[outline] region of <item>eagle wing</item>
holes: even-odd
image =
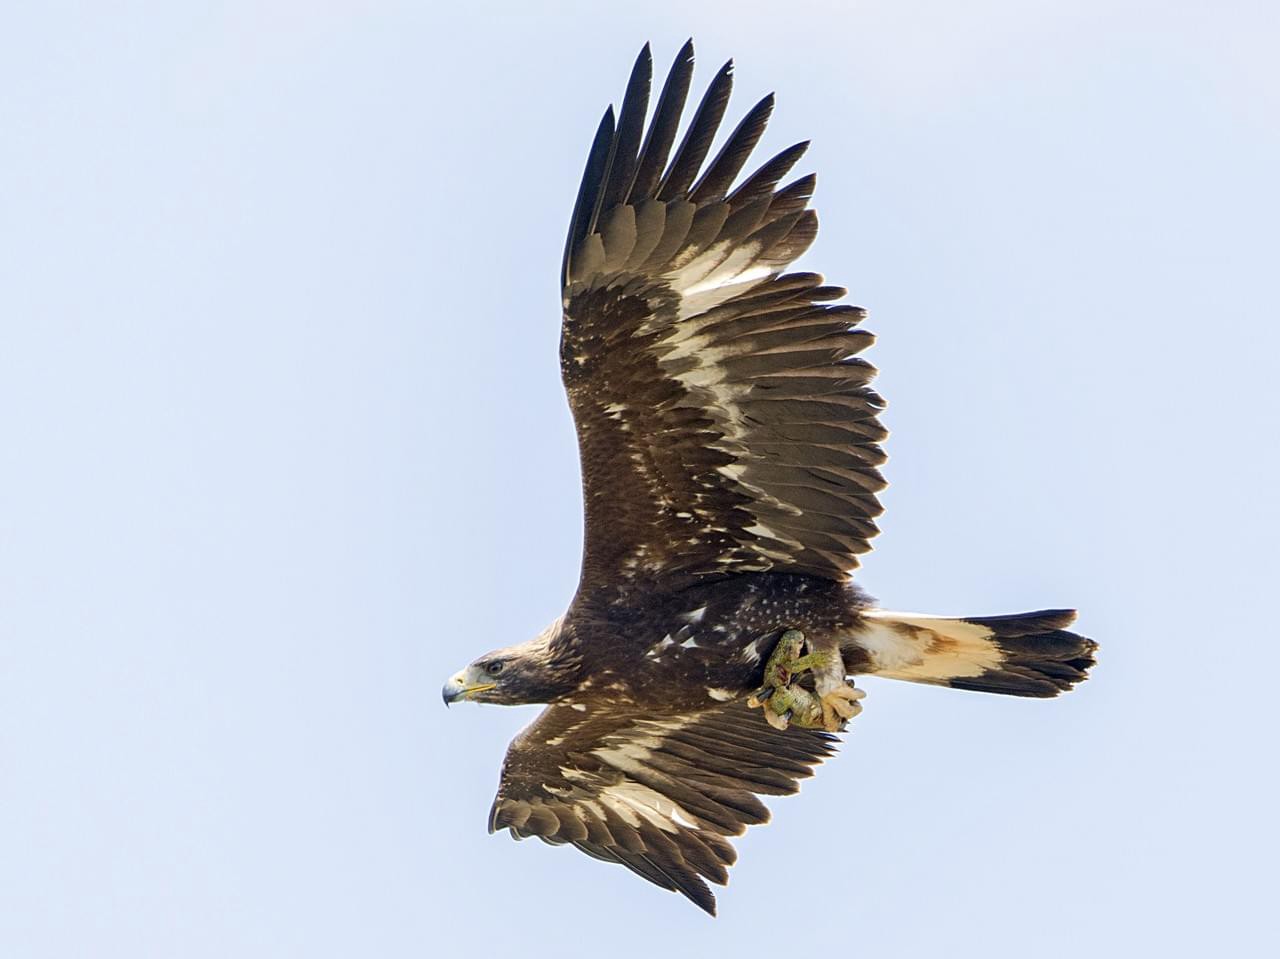
[[[871,335],[853,328],[865,315],[859,307],[827,304],[845,294],[812,273],[781,273],[815,239],[817,216],[805,208],[815,185],[811,175],[777,187],[808,144],[784,150],[731,190],[773,110],[771,95],[754,106],[699,177],[726,106],[731,85],[731,62],[718,72],[668,163],[692,73],[692,46],[686,43],[669,74],[648,130],[643,132],[653,63],[646,45],[635,65],[616,124],[610,107],[596,133],[573,215],[563,263],[562,373],[579,436],[586,514],[583,586],[604,589],[649,576],[674,589],[682,581],[771,568],[837,579],[846,577],[876,531],[884,430],[877,417],[884,403],[868,385],[876,369],[854,355],[872,343]]]
[[[808,729],[775,730],[742,703],[731,703],[697,712],[664,715],[591,706],[551,705],[511,743],[505,759],[499,789],[490,814],[490,833],[506,827],[517,840],[535,835],[551,844],[570,843],[595,858],[621,864],[663,888],[680,892],[713,915],[716,902],[705,880],[723,885],[736,854],[726,837],[740,835],[747,826],[768,822],[770,812],[756,796],[796,793],[799,781],[834,751],[835,736]]]

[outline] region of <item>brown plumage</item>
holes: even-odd
[[[778,183],[804,152],[799,144],[781,153],[729,193],[772,111],[772,96],[761,101],[738,126],[699,180],[693,182],[726,108],[732,72],[727,63],[713,81],[664,177],[654,180],[671,144],[692,68],[692,48],[686,44],[673,68],[642,151],[636,119],[645,113],[651,67],[647,47],[636,62],[616,130],[610,109],[598,130],[576,206],[565,256],[561,366],[579,435],[587,515],[584,587],[609,588],[621,578],[690,579],[777,568],[844,579],[875,534],[884,430],[876,417],[884,403],[868,385],[876,370],[854,356],[872,343],[871,335],[853,329],[865,315],[858,307],[828,304],[845,294],[813,274],[779,275],[816,237],[817,215],[805,208],[815,181],[806,176],[779,190]],[[627,470],[602,468],[604,464],[627,463]]]
[[[727,838],[769,818],[757,795],[789,794],[834,749],[834,736],[810,729],[775,730],[742,702],[761,681],[766,661],[784,630],[802,629],[812,648],[834,651],[838,679],[856,672],[1022,696],[1055,695],[1082,680],[1093,661],[1093,642],[1066,630],[1075,613],[1052,611],[988,618],[941,618],[879,611],[848,579],[878,528],[883,400],[868,386],[876,370],[857,355],[872,343],[860,308],[833,303],[846,293],[815,274],[783,272],[816,238],[812,175],[782,183],[807,146],[797,143],[742,177],[774,106],[770,95],[754,106],[707,162],[733,86],[729,63],[717,72],[678,145],[676,135],[693,74],[692,43],[678,53],[646,130],[652,66],[647,45],[635,63],[617,119],[607,110],[591,146],[564,253],[561,367],[579,438],[586,522],[582,578],[569,611],[535,640],[483,656],[446,683],[445,700],[552,704],[509,748],[489,828],[574,846],[715,910],[707,882],[724,883],[735,856]]]
[[[725,837],[740,835],[747,826],[767,822],[770,814],[756,796],[793,794],[815,765],[833,753],[833,736],[810,730],[775,731],[739,702],[657,717],[647,710],[617,710],[597,719],[562,704],[550,707],[513,742],[490,817],[490,831],[507,827],[517,839],[536,836],[554,843],[567,842],[597,858],[622,864],[660,886],[683,893],[703,908],[712,911],[714,900],[701,877],[723,884],[737,855]],[[669,801],[648,815],[643,801],[648,794],[644,789]],[[626,790],[640,786],[633,798]]]

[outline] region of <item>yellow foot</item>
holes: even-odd
[[[822,713],[822,727],[829,732],[843,731],[848,721],[860,713],[862,709],[860,700],[865,697],[865,691],[857,688],[850,684],[832,690],[821,697],[819,701]]]

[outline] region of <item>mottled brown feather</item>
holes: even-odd
[[[517,838],[537,837],[553,844],[571,843],[596,858],[622,864],[666,889],[678,890],[711,913],[715,905],[705,881],[723,884],[737,855],[725,838],[768,820],[769,812],[755,794],[782,795],[795,792],[799,782],[835,750],[835,736],[801,728],[779,733],[764,722],[761,713],[735,701],[694,712],[666,714],[620,709],[578,711],[569,705],[551,705],[513,741],[504,763],[499,790],[490,814],[490,831],[506,828]]]
[[[693,51],[688,45],[678,54],[642,144],[639,120],[648,101],[652,67],[647,47],[636,61],[616,126],[608,112],[593,144],[566,248],[561,370],[579,434],[587,527],[580,595],[606,602],[619,591],[679,588],[682,582],[769,570],[845,579],[875,533],[884,431],[877,418],[884,402],[866,385],[876,371],[855,355],[873,342],[871,335],[852,329],[865,315],[858,307],[827,304],[845,293],[816,274],[781,272],[815,239],[818,219],[807,206],[816,182],[811,174],[777,187],[805,150],[803,142],[780,152],[732,189],[768,124],[773,97],[758,102],[702,170],[727,105],[733,79],[730,64],[716,73],[668,167],[667,160],[689,86]]]

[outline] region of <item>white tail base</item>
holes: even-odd
[[[957,678],[978,676],[1001,667],[1005,658],[990,628],[961,620],[931,615],[865,609],[862,614],[867,626],[854,635],[855,642],[867,652],[872,662],[871,674],[909,681],[938,683]]]

